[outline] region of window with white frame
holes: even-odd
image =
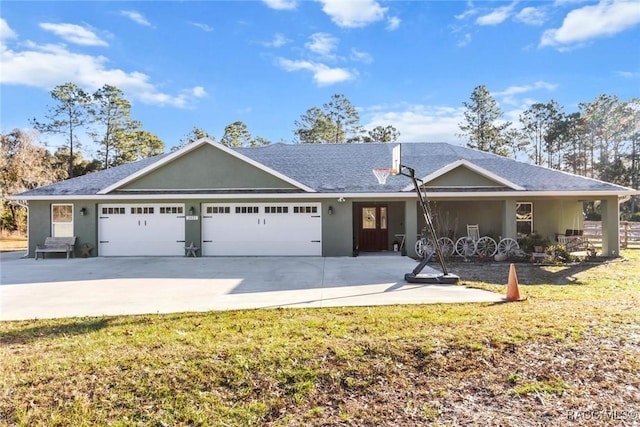
[[[72,237],[74,228],[73,225],[73,204],[52,204],[51,211],[52,228],[51,233],[52,237]]]
[[[532,234],[534,229],[533,224],[533,202],[516,202],[516,218],[517,234],[523,236]]]

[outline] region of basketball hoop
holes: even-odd
[[[386,182],[386,180],[391,173],[393,171],[389,168],[374,168],[372,170],[377,179],[379,184],[384,185]]]

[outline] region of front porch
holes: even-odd
[[[505,238],[519,239],[534,233],[552,244],[558,242],[558,236],[565,234],[567,230],[582,230],[584,226],[583,213],[583,201],[576,198],[546,198],[539,197],[520,200],[514,198],[508,199],[490,199],[440,200],[433,198],[429,204],[438,237],[447,237],[454,242],[459,238],[467,235],[467,225],[471,224],[478,225],[479,237],[487,236],[492,238],[496,243]],[[421,236],[425,227],[425,219],[421,208],[415,198],[399,201],[387,201],[375,200],[354,202],[352,206],[353,254],[367,253],[396,252],[413,257],[417,256],[415,248],[416,242]],[[602,214],[602,256],[618,256],[620,245],[618,230],[619,207],[617,197],[600,199]]]

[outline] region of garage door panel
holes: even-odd
[[[184,256],[185,234],[184,204],[104,204],[99,206],[99,256]]]
[[[202,234],[203,238],[202,249],[203,256],[281,256],[294,255],[317,256],[322,255],[321,240],[320,203],[294,204],[253,204],[203,204]]]

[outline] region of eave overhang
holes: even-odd
[[[67,201],[74,200],[98,201],[113,200],[145,200],[160,199],[165,200],[226,199],[239,200],[262,199],[275,200],[318,199],[331,199],[343,197],[349,199],[386,199],[393,200],[417,198],[416,192],[406,192],[370,192],[356,193],[352,192],[310,193],[301,192],[289,193],[278,192],[216,193],[192,193],[188,194],[178,193],[125,194],[63,195],[42,195],[26,197],[9,196],[10,200],[56,201],[61,200]],[[517,198],[524,200],[531,198],[570,198],[597,199],[607,197],[627,197],[640,194],[639,190],[617,191],[586,191],[506,191],[454,192],[448,191],[427,193],[427,198],[438,199],[467,199],[471,198],[492,199]]]

